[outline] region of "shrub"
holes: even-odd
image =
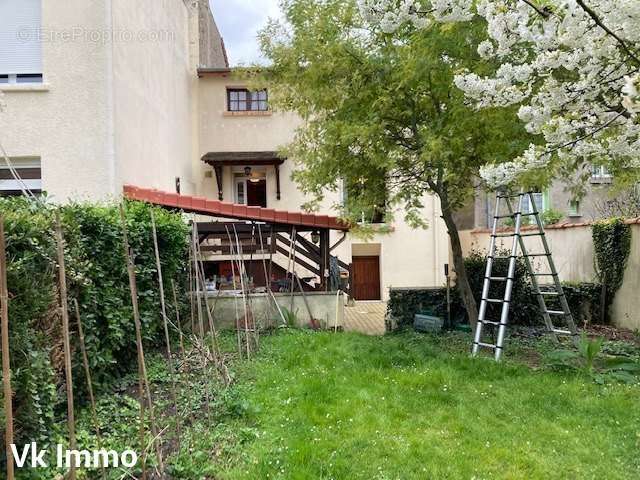
[[[446,288],[431,288],[429,289],[391,289],[387,319],[387,330],[412,326],[415,313],[428,312],[446,319]],[[518,258],[516,266],[516,279],[513,291],[509,323],[517,325],[544,325],[543,320],[529,277],[523,258]],[[600,285],[591,283],[564,283],[563,288],[571,311],[577,324],[590,323],[597,319],[600,306]],[[486,266],[486,254],[475,250],[465,260],[470,284],[477,302],[480,303]],[[451,296],[453,321],[449,328],[461,323],[466,323],[465,309],[457,289],[453,287]],[[507,276],[508,259],[494,259],[493,276]],[[489,298],[502,298],[504,294],[504,283],[492,282]],[[487,312],[487,319],[499,319],[501,304],[489,304]],[[547,298],[549,308],[561,309]],[[509,253],[503,251],[497,253],[503,257]]]
[[[548,209],[541,213],[541,218],[542,222],[546,225],[551,225],[556,224],[561,221],[565,217],[564,213],[558,210],[552,209]]]
[[[11,350],[17,443],[23,440],[36,440],[45,445],[51,440],[56,413],[66,400],[58,392],[63,381],[63,355],[57,294],[56,254],[53,233],[55,206],[19,199],[0,199],[0,213],[4,216],[7,245],[7,274],[8,278]],[[136,351],[130,296],[122,243],[122,234],[118,208],[114,205],[71,204],[60,208],[66,246],[65,255],[70,300],[75,297],[80,304],[90,364],[97,388],[106,387],[135,363]],[[127,204],[127,217],[131,246],[136,255],[137,283],[146,343],[160,343],[162,335],[155,261],[150,225],[151,205],[133,202]],[[188,227],[179,215],[154,208],[158,232],[164,279],[185,279],[183,268],[188,245]],[[70,301],[70,315],[74,372],[74,381],[80,404],[83,400],[85,381],[77,340],[75,315]]]

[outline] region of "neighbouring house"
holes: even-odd
[[[109,0],[55,2],[51,0],[0,0],[0,90],[6,94],[7,110],[0,115],[0,138],[12,162],[31,190],[45,192],[55,201],[116,198],[126,185],[231,203],[241,206],[296,213],[307,200],[291,177],[296,162],[277,153],[291,140],[301,120],[292,114],[271,111],[268,91],[253,91],[230,70],[223,41],[206,0],[123,1]],[[300,228],[299,255],[305,250],[314,257],[321,235],[331,230],[329,244],[343,276],[350,272],[350,291],[357,300],[387,300],[390,287],[439,287],[445,282],[444,265],[449,262],[449,242],[436,197],[424,195],[424,216],[430,228],[416,231],[404,222],[402,211],[393,212],[393,221],[383,225],[378,211],[363,216],[363,221],[374,223],[378,233],[363,241],[342,228],[324,229]],[[215,249],[225,241],[222,231],[201,237],[208,275],[229,275],[229,248]],[[325,285],[328,272],[297,259],[297,270],[308,286]],[[335,216],[347,190],[328,193],[315,217],[324,225],[328,216]],[[21,188],[0,161],[0,190],[5,194],[18,194]],[[290,248],[278,249],[274,239],[275,264],[284,270]],[[265,253],[255,249],[255,262]]]
[[[32,190],[45,191],[55,200],[104,198],[119,196],[125,183],[174,190],[178,184],[183,192],[195,192],[193,166],[197,148],[197,68],[202,67],[221,67],[227,65],[221,37],[205,0],[135,0],[65,0],[2,0],[0,4],[0,89],[6,96],[7,110],[0,117],[0,138],[14,164]],[[0,187],[5,193],[16,192],[17,186],[3,169]]]
[[[613,176],[606,167],[594,165],[584,178],[584,192],[580,195],[573,194],[568,183],[561,181],[554,182],[551,187],[534,193],[535,208],[550,219],[563,223],[581,223],[616,216],[637,216],[640,212],[640,196],[637,189],[622,192],[612,189]],[[460,229],[485,228],[492,228],[495,205],[495,194],[486,192],[479,189],[473,204],[459,214]],[[526,212],[532,211],[531,201],[527,201],[522,210]]]

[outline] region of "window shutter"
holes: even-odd
[[[42,47],[40,38],[41,30],[41,0],[0,0],[0,74],[43,74],[42,63]]]

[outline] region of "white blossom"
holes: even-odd
[[[635,115],[640,112],[640,75],[636,75],[633,77],[625,77],[625,84],[623,88],[623,105],[629,112]]]
[[[559,160],[558,165],[578,165],[595,159],[624,170],[638,169],[640,162],[638,115],[640,108],[640,0],[591,0],[588,9],[575,0],[364,0],[360,0],[360,8],[367,22],[380,25],[384,18],[384,31],[392,31],[404,24],[412,24],[419,29],[433,22],[467,21],[477,14],[486,21],[488,38],[478,46],[478,53],[484,58],[497,60],[501,65],[491,76],[481,76],[470,70],[455,76],[454,83],[477,108],[519,106],[518,116],[530,133],[541,135],[543,142],[540,147],[530,147],[518,158],[507,164],[484,168],[481,174],[490,186],[498,186],[503,182],[517,182],[519,176],[535,169],[549,168],[552,156]]]

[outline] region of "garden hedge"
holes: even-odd
[[[429,313],[446,318],[446,288],[400,288],[391,289],[387,317],[387,330],[412,326],[415,313]],[[510,323],[517,325],[543,325],[543,320],[529,278],[524,261],[521,257],[516,265],[516,281],[513,291],[513,307],[510,313]],[[564,283],[563,287],[571,310],[578,325],[597,321],[599,317],[601,288],[599,284],[591,283]],[[477,251],[471,253],[465,260],[470,283],[477,302],[480,302],[486,263],[486,254]],[[452,324],[447,326],[451,328],[458,324],[467,322],[465,310],[459,293],[454,286],[451,293]],[[505,259],[495,259],[493,276],[506,276],[509,261]],[[504,292],[504,285],[493,282],[489,298],[501,298]],[[489,305],[487,318],[499,318],[500,305]],[[558,309],[553,303],[549,303],[548,307]]]
[[[34,440],[44,445],[50,443],[65,405],[61,324],[58,305],[54,232],[54,218],[57,207],[24,199],[0,199],[0,212],[4,217],[7,245],[7,251],[12,379],[17,444]],[[59,208],[66,242],[65,256],[67,271],[72,338],[74,386],[81,404],[86,384],[77,340],[77,325],[71,299],[76,298],[80,305],[90,365],[98,390],[108,386],[135,365],[136,347],[130,295],[122,242],[122,231],[118,207],[113,205],[70,204]],[[135,256],[139,302],[145,340],[149,345],[159,343],[163,337],[153,243],[150,224],[150,213],[153,207],[146,204],[132,202],[126,204],[127,220],[131,246]],[[184,289],[184,268],[188,245],[188,226],[180,215],[154,208],[165,283],[173,279]]]

